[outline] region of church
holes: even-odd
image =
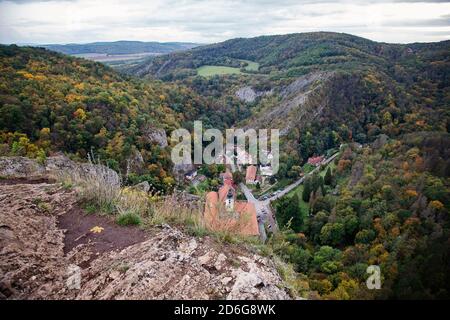
[[[228,171],[223,174],[223,181],[224,183],[217,192],[214,191],[207,193],[204,214],[204,218],[208,228],[215,231],[229,231],[248,236],[259,236],[259,229],[257,220],[256,209],[253,203],[236,199],[236,188],[233,182],[231,173]]]

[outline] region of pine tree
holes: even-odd
[[[328,168],[325,175],[324,180],[325,185],[331,185],[332,183],[332,172],[330,167],[328,167]]]
[[[311,189],[311,182],[309,178],[307,179],[306,179],[304,183],[304,187],[303,191],[302,196],[303,201],[308,202],[309,202],[310,196],[312,190]]]

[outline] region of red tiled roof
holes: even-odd
[[[256,178],[257,167],[252,165],[250,166],[248,166],[246,172],[246,181],[254,181]]]
[[[237,219],[231,216],[227,217],[220,217],[218,213],[225,211],[224,200],[231,186],[224,185],[219,190],[219,192],[210,192],[206,195],[206,199],[204,215],[205,222],[210,229],[218,231],[220,230],[225,231],[234,231],[244,235],[255,236],[259,235],[259,229],[256,214],[256,209],[253,203],[250,203],[246,201],[235,201],[235,205],[234,207],[235,211],[238,216]]]
[[[308,164],[315,165],[316,165],[322,162],[324,158],[323,156],[318,156],[316,157],[310,157],[308,160]]]

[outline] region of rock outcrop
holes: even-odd
[[[33,159],[22,157],[0,157],[0,176],[10,178],[25,178],[29,179],[46,178],[54,178],[66,174],[77,174],[83,176],[97,176],[101,175],[108,183],[115,185],[120,185],[120,177],[114,170],[102,165],[87,163],[79,163],[71,160],[65,156],[61,155],[47,158],[44,163],[40,163]]]
[[[1,179],[0,184],[0,299],[287,299],[291,298],[283,288],[283,284],[272,261],[253,253],[243,246],[220,243],[208,236],[197,238],[186,234],[180,230],[166,225],[131,232],[129,227],[119,227],[106,216],[89,215],[90,223],[78,223],[78,219],[87,219],[77,204],[74,191],[65,189],[57,184],[34,182],[29,184],[21,179]],[[79,213],[72,222],[67,221],[68,215],[76,209]],[[134,241],[129,241],[130,234],[136,234]],[[66,221],[64,225],[66,229],[60,229],[62,220]],[[82,236],[73,237],[75,231],[80,232]],[[81,241],[90,236],[93,241]],[[70,234],[73,240],[68,244]],[[94,235],[92,230],[98,230]]]
[[[334,74],[331,72],[314,72],[300,77],[290,84],[279,91],[280,102],[269,109],[262,110],[253,117],[244,128],[280,128],[280,135],[285,135],[294,127],[298,127],[313,120],[320,115],[326,106],[327,102],[324,98],[325,94],[322,92],[325,88],[324,83],[331,80]]]
[[[255,91],[252,87],[246,86],[248,87],[243,87],[238,89],[235,93],[236,97],[245,102],[246,102],[250,103],[255,101],[258,97],[270,95],[274,92],[272,90],[264,91]]]
[[[148,125],[143,129],[144,138],[150,143],[154,143],[158,144],[161,148],[164,148],[168,146],[168,141],[166,133],[164,129],[155,127]]]

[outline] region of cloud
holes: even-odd
[[[450,1],[403,0],[391,1],[362,0],[358,1],[304,0],[248,0],[244,1],[232,0],[136,0],[132,1],[108,0],[91,1],[87,0],[0,0],[0,43],[61,43],[124,40],[191,41],[207,43],[220,41],[235,37],[248,37],[266,34],[275,34],[316,31],[333,31],[350,33],[380,41],[399,42],[428,41],[446,40],[450,31]]]

